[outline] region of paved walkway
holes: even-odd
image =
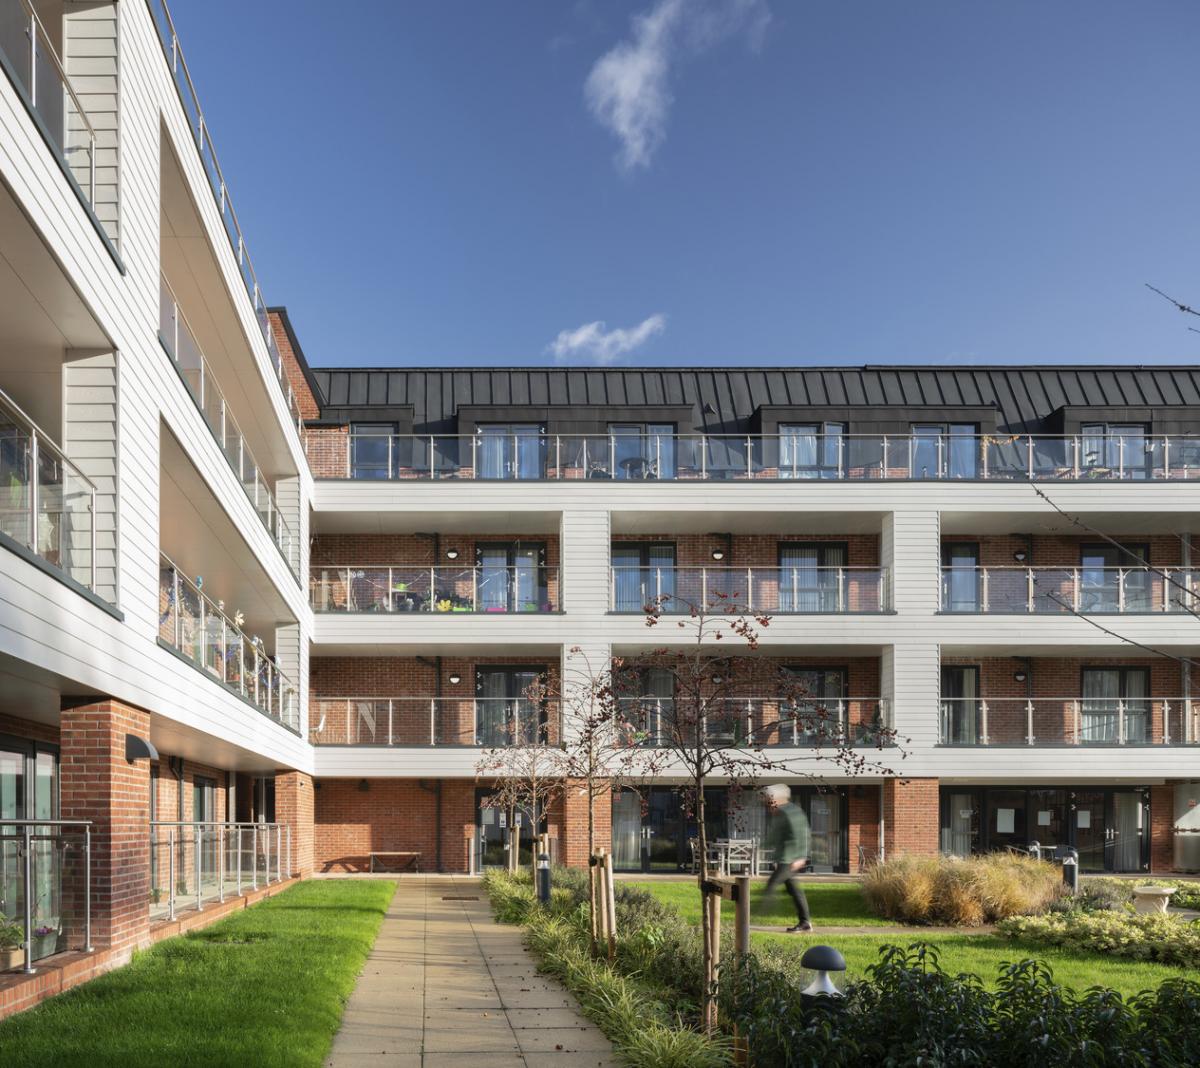
[[[366,1068],[477,1068],[494,1065],[533,1068],[615,1068],[617,1063],[607,1037],[579,1013],[575,999],[556,981],[538,975],[532,959],[522,945],[520,928],[495,924],[485,895],[477,879],[449,876],[401,878],[375,944],[349,1002],[327,1064],[336,1068],[359,1066]]]

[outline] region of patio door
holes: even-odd
[[[0,820],[57,819],[59,814],[58,751],[53,747],[20,739],[0,737]],[[33,833],[44,837],[32,842],[32,911],[34,926],[59,930],[62,924],[60,883],[61,875],[55,841],[47,834],[50,828],[34,827]],[[23,829],[11,828],[0,829],[0,914],[21,923],[25,907],[22,878],[23,862],[21,851]],[[33,949],[33,960],[56,951],[55,938],[36,939]]]
[[[781,717],[780,732],[781,744],[800,745],[836,742],[842,735],[843,716],[847,687],[847,672],[839,668],[787,668],[787,673],[791,678],[795,687],[795,699],[789,702]]]
[[[478,427],[478,477],[484,479],[540,479],[543,475],[543,428],[535,424],[489,424]]]
[[[495,747],[517,744],[528,744],[541,740],[545,719],[545,709],[541,702],[531,699],[529,693],[543,672],[535,668],[517,667],[478,667],[476,673],[476,745]]]
[[[844,423],[827,422],[806,424],[783,423],[778,426],[779,442],[779,457],[778,474],[780,479],[835,479],[839,477],[842,461],[841,452],[846,428]]]
[[[1149,560],[1149,545],[1142,543],[1121,548],[1108,544],[1085,545],[1080,547],[1079,608],[1081,612],[1103,613],[1116,612],[1146,612],[1152,610],[1150,573],[1141,562]]]
[[[611,551],[613,611],[623,613],[641,613],[647,605],[656,602],[666,611],[672,611],[672,601],[676,592],[676,551],[673,543],[631,543],[627,544],[614,544]]]
[[[979,719],[980,709],[980,670],[978,666],[944,666],[941,670],[941,744],[954,745],[977,745],[982,741]]]
[[[488,805],[489,790],[485,787],[476,790],[477,831],[476,852],[476,870],[481,871],[487,868],[503,868],[507,865],[509,845],[516,841],[519,832],[518,863],[527,869],[532,863],[534,842],[537,834],[545,830],[545,815],[540,828],[535,829],[531,811],[527,808],[505,809]]]
[[[1096,744],[1144,744],[1149,737],[1150,704],[1149,689],[1150,683],[1149,670],[1145,668],[1118,667],[1114,668],[1085,668],[1082,673],[1081,742]]]
[[[778,551],[779,569],[779,610],[783,612],[810,613],[836,612],[844,607],[844,573],[847,557],[847,546],[843,543],[811,543],[807,544],[781,544]]]
[[[942,589],[941,608],[942,612],[975,613],[981,611],[979,557],[979,547],[977,543],[943,543],[942,548]]]
[[[478,571],[476,610],[486,612],[537,612],[548,599],[545,575],[545,560],[546,548],[544,543],[518,544],[477,545],[476,556]]]

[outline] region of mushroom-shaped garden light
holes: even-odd
[[[806,950],[800,961],[802,967],[817,973],[812,983],[801,992],[805,995],[828,995],[838,997],[844,996],[830,977],[831,972],[846,972],[846,963],[842,954],[832,947],[824,945],[813,945]]]

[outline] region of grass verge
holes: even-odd
[[[0,1024],[0,1061],[6,1068],[30,1065],[108,1065],[317,1066],[325,1059],[362,963],[370,951],[396,884],[392,881],[307,881],[197,932],[167,940],[139,954],[127,965]]]

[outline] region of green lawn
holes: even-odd
[[[875,926],[895,928],[897,924],[869,914],[855,883],[803,883],[817,930],[812,935],[752,932],[752,943],[763,945],[772,943],[795,948],[798,953],[811,942],[834,945],[846,957],[849,977],[862,977],[867,966],[877,960],[880,946],[890,944],[905,946],[920,941],[936,946],[942,968],[951,974],[967,972],[976,974],[993,987],[1003,963],[1036,957],[1050,966],[1057,981],[1080,992],[1096,984],[1112,988],[1127,996],[1156,986],[1168,977],[1194,977],[1192,970],[1150,962],[1133,961],[1095,953],[1014,941],[998,935],[932,931],[913,926],[900,934],[891,929],[875,935],[825,932],[821,928],[845,926]],[[677,909],[690,924],[700,922],[699,894],[693,882],[641,882],[636,884]],[[780,892],[767,912],[762,907],[760,883],[752,893],[752,924],[788,926],[794,922],[794,911],[785,891]],[[723,919],[732,920],[732,903],[724,902]]]
[[[892,922],[880,918],[869,911],[856,884],[811,882],[803,879],[799,883],[804,888],[815,926],[889,926]],[[694,881],[682,882],[645,881],[630,884],[649,891],[659,900],[676,908],[689,923],[699,924],[701,904],[698,888]],[[764,879],[751,885],[751,923],[756,925],[788,927],[796,922],[795,910],[785,888],[778,890],[769,903],[763,904]],[[723,905],[723,918],[732,921],[734,903],[726,901]]]
[[[136,956],[132,963],[0,1024],[0,1062],[7,1068],[37,1065],[119,1065],[125,1068],[144,1065],[267,1066],[320,1065],[325,1058],[364,959],[369,952],[396,886],[392,881],[308,881],[198,932],[165,941]]]

